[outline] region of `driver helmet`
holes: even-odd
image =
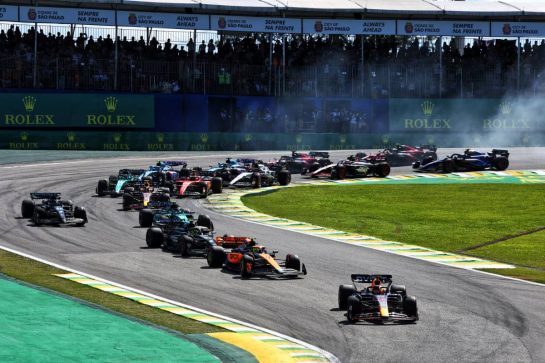
[[[253,247],[256,246],[256,243],[254,239],[252,238],[251,238],[248,244],[249,247]]]
[[[373,279],[371,283],[371,289],[373,293],[380,293],[381,291],[381,282],[379,278],[377,277]]]

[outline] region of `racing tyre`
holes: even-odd
[[[242,258],[240,272],[242,278],[249,278],[252,276],[253,272],[254,259],[250,256],[246,255]]]
[[[139,213],[139,225],[142,227],[151,227],[153,222],[153,214],[152,210],[148,209],[141,209]]]
[[[196,223],[198,227],[199,226],[202,226],[207,228],[211,231],[215,230],[214,229],[214,227],[213,223],[208,215],[199,215]]]
[[[37,209],[34,209],[34,212],[32,218],[34,225],[39,226],[43,224],[43,212]]]
[[[291,268],[295,270],[300,271],[301,267],[301,263],[299,258],[297,255],[289,254],[287,255],[286,256],[286,268]]]
[[[495,157],[497,158],[492,159],[492,164],[494,168],[495,169],[501,171],[502,171],[508,168],[509,164],[509,160],[505,157],[501,156]]]
[[[99,180],[98,183],[96,191],[98,196],[104,196],[107,194],[104,192],[108,191],[108,185],[109,187],[108,180],[104,179],[103,180]]]
[[[254,188],[260,188],[261,186],[261,175],[258,173],[254,173],[251,177],[251,186]]]
[[[83,220],[83,222],[81,223],[77,223],[76,225],[81,227],[85,225],[88,221],[87,216],[86,209],[83,207],[76,206],[74,209],[74,218],[78,218]]]
[[[406,315],[414,319],[409,321],[407,322],[414,322],[418,320],[419,318],[416,298],[413,296],[406,296],[403,301],[403,309]]]
[[[350,296],[347,301],[347,320],[351,323],[355,323],[358,321],[357,316],[362,313],[362,306],[360,300],[357,296]]]
[[[127,187],[123,189],[124,193],[133,193],[134,191],[134,187]]]
[[[216,194],[221,194],[223,189],[223,182],[222,178],[218,177],[214,177],[211,181],[211,188],[213,193]]]
[[[169,202],[170,200],[170,194],[168,192],[164,192],[160,194],[159,199],[160,202]]]
[[[146,242],[148,247],[151,248],[160,248],[163,242],[163,234],[160,228],[154,227],[150,228],[149,228],[146,234]]]
[[[212,246],[209,250],[207,254],[207,262],[209,267],[214,268],[221,268],[225,260],[226,256],[225,252],[223,248],[219,246]]]
[[[405,285],[400,285],[392,284],[390,288],[391,293],[397,293],[403,296],[404,298],[406,295],[406,289]]]
[[[189,257],[191,254],[191,247],[193,243],[194,242],[192,238],[186,235],[182,235],[178,240],[180,248],[180,253],[182,257]]]
[[[35,206],[33,201],[31,200],[23,200],[21,207],[21,213],[23,218],[32,218],[34,213]]]
[[[455,167],[455,163],[454,160],[450,159],[445,159],[442,163],[442,171],[445,173],[449,173],[453,172]]]
[[[125,211],[127,211],[131,209],[130,207],[132,203],[132,199],[133,199],[132,195],[127,193],[124,193],[122,199],[122,209]]]
[[[348,299],[356,290],[353,285],[341,285],[339,286],[338,295],[338,305],[340,310],[346,310],[348,306]]]
[[[334,171],[332,174],[332,178],[334,179],[338,179],[340,180],[345,179],[346,175],[346,167],[343,165],[339,165],[341,166],[334,167]],[[334,173],[334,178],[333,176]]]
[[[412,166],[413,169],[417,169],[421,166],[421,162],[419,161],[417,161],[413,163]],[[422,165],[424,165],[423,163]]]
[[[285,186],[289,184],[291,181],[291,175],[289,171],[285,170],[282,170],[278,172],[278,181],[281,186]]]
[[[376,171],[376,175],[383,178],[388,176],[390,173],[390,165],[386,163],[382,164],[379,164],[377,167]]]

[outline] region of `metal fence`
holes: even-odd
[[[119,60],[116,75],[114,59],[94,60],[83,63],[66,58],[40,58],[37,64],[37,84],[39,89],[106,91],[114,90],[140,93],[151,92],[181,92],[203,94],[293,96],[318,97],[362,97],[375,98],[434,97],[439,98],[458,97],[498,97],[508,93],[523,92],[527,94],[536,94],[545,91],[545,73],[541,73],[539,68],[523,64],[519,73],[516,66],[461,64],[440,66],[436,63],[407,65],[401,64],[372,64],[339,66],[283,67],[254,66],[239,64],[222,64],[203,62],[191,62],[141,61]],[[23,57],[11,57],[0,59],[0,87],[5,88],[33,88],[33,56],[28,54]]]

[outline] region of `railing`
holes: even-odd
[[[37,88],[46,89],[96,91],[123,91],[140,93],[153,92],[179,92],[205,94],[238,95],[260,95],[302,97],[350,97],[381,98],[428,97],[432,98],[467,97],[499,97],[507,93],[514,93],[523,91],[527,94],[536,94],[545,90],[545,77],[536,66],[530,63],[523,63],[519,75],[517,65],[507,66],[491,64],[471,64],[441,65],[437,63],[407,65],[398,63],[331,66],[323,65],[304,67],[274,67],[237,64],[221,64],[202,62],[137,61],[120,58],[116,74],[115,60],[87,60],[64,58],[40,58],[37,65]],[[11,57],[0,59],[0,87],[5,88],[33,88],[33,55],[21,57]]]

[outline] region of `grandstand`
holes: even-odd
[[[408,0],[389,2],[375,0],[335,1],[325,0],[269,1],[253,0],[223,1],[131,0],[105,3],[93,0],[76,1],[40,1],[39,6],[30,6],[25,2],[0,5],[0,80],[2,88],[9,91],[32,90],[63,92],[117,92],[219,96],[267,96],[278,100],[287,97],[365,99],[483,99],[539,95],[545,87],[545,76],[541,64],[545,56],[545,6],[539,2],[521,1],[464,2]],[[294,112],[299,116],[289,116],[290,105],[263,106],[249,114],[237,115],[230,101],[218,101],[203,131],[238,132],[313,132],[358,133],[388,132],[388,126],[378,125],[365,112],[343,104],[312,106]]]

